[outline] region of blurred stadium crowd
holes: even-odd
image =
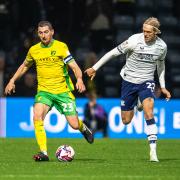
[[[3,96],[3,90],[6,83],[18,67],[23,61],[30,46],[34,44],[38,41],[36,30],[37,23],[41,20],[49,20],[54,26],[56,34],[55,38],[68,44],[71,52],[83,71],[95,63],[102,55],[116,46],[130,36],[135,33],[141,32],[142,24],[145,19],[151,16],[157,17],[161,23],[162,38],[167,44],[168,48],[168,52],[166,60],[166,85],[172,92],[173,98],[180,98],[180,53],[179,49],[180,45],[180,13],[179,9],[180,5],[180,0],[91,0],[6,0],[0,0],[0,96]],[[121,79],[119,73],[121,68],[124,64],[125,57],[121,56],[109,62],[98,72],[94,82],[91,82],[86,76],[84,79],[89,90],[96,90],[99,95],[103,97],[120,97],[120,83]],[[34,96],[36,92],[36,77],[34,68],[31,69],[22,79],[17,82],[17,89],[14,96]]]

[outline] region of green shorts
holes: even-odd
[[[75,115],[77,114],[76,107],[75,99],[74,95],[70,92],[68,92],[57,94],[52,94],[47,92],[41,91],[40,92],[39,91],[35,97],[35,103],[40,103],[48,105],[50,108],[50,109],[54,106],[61,114],[68,115]]]

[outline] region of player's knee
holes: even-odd
[[[132,121],[129,119],[122,119],[123,124],[126,125],[130,123]]]
[[[43,114],[36,111],[34,111],[34,115],[33,119],[36,120],[43,119],[42,115]]]
[[[125,116],[122,116],[122,121],[124,125],[126,125],[130,123],[131,121],[131,119]]]
[[[130,123],[132,119],[132,116],[129,115],[125,113],[122,113],[121,116],[123,124],[126,125]]]

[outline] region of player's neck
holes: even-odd
[[[43,47],[47,47],[45,48],[50,47],[51,47],[54,41],[54,39],[51,39],[51,41],[49,43],[45,44],[42,42],[41,41],[41,46]]]

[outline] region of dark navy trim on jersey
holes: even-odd
[[[122,49],[121,51],[120,46],[121,45],[117,46],[118,51],[123,54]]]

